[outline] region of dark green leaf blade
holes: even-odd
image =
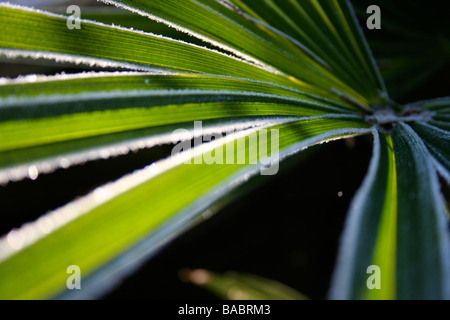
[[[449,299],[449,283],[450,251],[446,219],[435,168],[432,163],[432,159],[423,142],[407,124],[400,123],[391,137],[375,134],[374,154],[368,176],[353,202],[342,239],[339,259],[330,294],[333,299]],[[380,289],[368,287],[373,279],[371,270],[367,268],[373,265],[378,266]]]
[[[337,91],[354,99],[363,105],[367,105],[367,100],[378,96],[377,90],[373,85],[369,88],[365,87],[367,79],[371,79],[370,75],[349,81],[346,73],[339,75],[343,78],[336,77],[338,73],[331,70],[317,59],[315,54],[310,55],[313,50],[304,46],[299,46],[292,48],[292,42],[282,33],[275,32],[266,25],[242,15],[242,10],[235,8],[226,1],[221,2],[212,0],[186,1],[181,4],[175,1],[163,1],[157,0],[153,1],[129,0],[105,0],[104,2],[113,4],[167,24],[198,37],[205,41],[224,48],[245,59],[254,60],[274,68],[303,82],[311,84],[329,91]],[[286,40],[291,43],[291,47],[286,47]],[[328,11],[324,14],[329,15],[332,11]],[[352,82],[353,86],[347,84]],[[364,65],[359,64],[363,69]]]
[[[0,3],[0,28],[3,32],[0,37],[0,53],[7,57],[22,57],[40,58],[77,63],[86,63],[102,66],[112,66],[137,70],[180,70],[186,72],[225,75],[259,80],[283,84],[292,87],[306,87],[301,82],[267,70],[231,56],[222,53],[169,38],[84,20],[81,21],[82,29],[68,30],[66,23],[67,17],[46,12],[38,12],[28,8],[12,6],[4,3]]]
[[[419,123],[421,122],[410,125],[423,140],[429,151],[440,164],[445,168],[447,177],[450,177],[450,132],[436,127],[432,125],[425,123]]]
[[[397,272],[398,276],[397,285],[397,298],[402,299],[450,299],[450,251],[446,216],[436,172],[432,164],[430,156],[423,142],[408,125],[400,122],[400,129],[393,134],[394,147],[396,154],[396,159],[398,183],[398,235]]]
[[[263,120],[262,117],[305,117],[323,115],[330,112],[335,114],[345,112],[345,107],[323,98],[304,92],[260,81],[227,77],[179,74],[157,75],[142,73],[92,73],[46,77],[31,76],[14,80],[4,80],[0,87],[0,146],[0,181],[17,180],[26,176],[30,164],[39,172],[51,172],[62,160],[67,166],[104,156],[125,149],[135,148],[140,144],[149,147],[149,140],[153,141],[151,145],[170,142],[170,132],[176,129],[175,125],[186,127],[186,123],[201,120],[209,122],[214,120],[221,125],[235,123]]]

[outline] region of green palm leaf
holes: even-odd
[[[448,233],[446,229],[445,210],[439,195],[439,188],[436,171],[424,144],[413,130],[407,125],[402,123],[393,136],[379,136],[375,132],[375,144],[374,155],[369,173],[363,186],[353,203],[342,244],[339,266],[335,274],[331,297],[341,299],[444,299],[448,297],[449,279],[447,271],[449,267],[449,250]],[[368,277],[368,266],[377,265],[381,271],[380,290],[370,290],[367,285]]]
[[[0,57],[13,64],[19,58],[34,63],[53,62],[94,67],[106,71],[46,76],[31,75],[14,79],[0,79],[0,184],[5,188],[17,181],[94,160],[103,159],[162,144],[195,143],[195,148],[162,159],[99,188],[10,232],[0,239],[0,297],[6,299],[99,298],[173,238],[202,220],[202,213],[256,174],[264,174],[287,157],[316,144],[357,135],[373,133],[374,149],[369,173],[351,206],[329,297],[340,299],[450,299],[449,275],[450,251],[444,204],[437,173],[449,181],[449,98],[443,98],[401,106],[391,101],[349,1],[325,0],[222,0],[171,1],[109,0],[105,2],[138,14],[90,12],[81,21],[81,29],[69,30],[66,25],[67,16],[0,3]],[[83,290],[66,290],[67,267],[74,264],[82,268]],[[367,268],[373,264],[381,269],[381,289],[370,289]],[[246,282],[249,291],[272,292],[265,282],[224,278],[226,283]],[[166,28],[147,22],[147,18],[164,23]],[[202,120],[203,130],[198,132],[195,121]],[[216,136],[202,144],[202,137]]]

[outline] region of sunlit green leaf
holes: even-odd
[[[117,256],[124,253],[139,242],[149,238],[146,248],[147,252],[158,247],[158,243],[165,240],[157,238],[159,242],[153,242],[158,229],[174,228],[173,232],[184,228],[194,218],[225,194],[246,180],[249,175],[258,173],[263,164],[249,164],[250,150],[256,146],[246,142],[245,137],[261,129],[253,128],[216,141],[210,143],[222,148],[231,143],[237,146],[227,153],[222,149],[225,164],[209,164],[201,161],[202,155],[212,151],[201,151],[201,155],[192,154],[194,158],[200,157],[200,164],[183,164],[190,156],[181,154],[150,166],[95,191],[89,195],[47,215],[50,224],[55,228],[48,234],[39,229],[39,221],[22,230],[20,236],[25,242],[18,244],[10,242],[15,233],[3,239],[1,244],[0,283],[0,296],[5,299],[17,298],[28,299],[53,296],[65,289],[66,267],[75,264],[79,266],[86,276]],[[350,119],[312,119],[308,121],[293,122],[289,119],[286,124],[267,126],[272,130],[276,128],[279,132],[279,141],[280,159],[313,144],[329,139],[366,132],[364,122]],[[231,164],[240,150],[246,155],[246,164]],[[271,139],[257,139],[257,150],[267,148],[267,144]],[[33,268],[28,268],[26,261],[33,261]],[[260,150],[255,156],[257,161],[261,161]],[[88,294],[89,290],[85,288],[82,294]],[[19,245],[19,251],[13,248]]]

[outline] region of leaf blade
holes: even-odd
[[[431,158],[422,141],[407,124],[401,123],[390,138],[375,139],[374,156],[368,176],[352,204],[341,244],[341,250],[330,296],[336,299],[448,299],[449,278],[445,271],[449,268],[450,252],[445,220],[445,211],[440,194],[436,171],[432,164]],[[381,289],[372,291],[368,287],[369,276],[366,272],[366,268],[377,263],[381,266]],[[393,228],[388,226],[383,231],[383,219],[386,214],[390,215],[386,221],[391,220]],[[393,143],[392,150],[387,142],[391,139]],[[377,258],[384,255],[385,262]],[[385,189],[389,194],[383,193]]]
[[[95,200],[95,193],[81,202],[89,203],[89,208],[84,210],[79,201],[60,210],[66,212],[85,210],[89,211],[66,225],[62,226],[40,240],[7,258],[3,257],[0,267],[0,288],[1,296],[6,298],[31,298],[52,296],[64,289],[65,283],[64,271],[68,264],[78,264],[86,275],[125,250],[131,251],[134,243],[152,238],[151,233],[166,223],[174,223],[180,229],[179,222],[174,215],[184,208],[184,216],[180,217],[181,221],[188,220],[210,206],[213,200],[228,192],[230,188],[244,182],[249,173],[260,169],[259,165],[249,166],[246,170],[245,165],[210,165],[177,165],[170,170],[164,170],[152,179],[152,167],[147,168],[137,179],[143,183],[123,194],[108,194],[112,190],[123,190],[122,187],[107,187],[106,193],[96,192],[97,197],[104,193],[112,199],[104,202],[101,197]],[[310,145],[328,139],[350,134],[367,132],[366,125],[362,122],[315,119],[304,123],[300,122],[280,125],[280,160]],[[165,192],[165,187],[176,182],[178,187],[170,193]],[[136,256],[142,256],[147,249],[134,247]],[[34,260],[34,268],[28,270],[24,262]],[[3,238],[0,252],[4,253],[8,238]],[[125,177],[115,185],[121,185],[130,178]],[[113,278],[107,277],[105,283],[118,278],[116,273]],[[148,212],[153,212],[156,216],[150,217]],[[35,281],[26,281],[30,276]],[[134,221],[140,221],[138,227]],[[124,265],[119,263],[119,270]],[[189,192],[185,192],[185,188],[189,188]],[[131,259],[125,259],[127,264]],[[354,129],[355,126],[363,129]]]
[[[90,21],[82,20],[82,28],[73,32],[66,27],[66,16],[43,12],[37,12],[25,7],[19,7],[0,3],[0,28],[4,31],[0,40],[0,50],[13,57],[23,55],[31,57],[45,57],[50,53],[49,59],[69,60],[77,64],[77,59],[94,59],[92,63],[96,63],[96,59],[113,62],[117,65],[136,70],[145,70],[164,69],[234,76],[284,83],[294,87],[299,85],[298,81],[294,82],[283,76],[263,69],[226,54],[168,38]],[[45,34],[38,31],[45,28]]]

